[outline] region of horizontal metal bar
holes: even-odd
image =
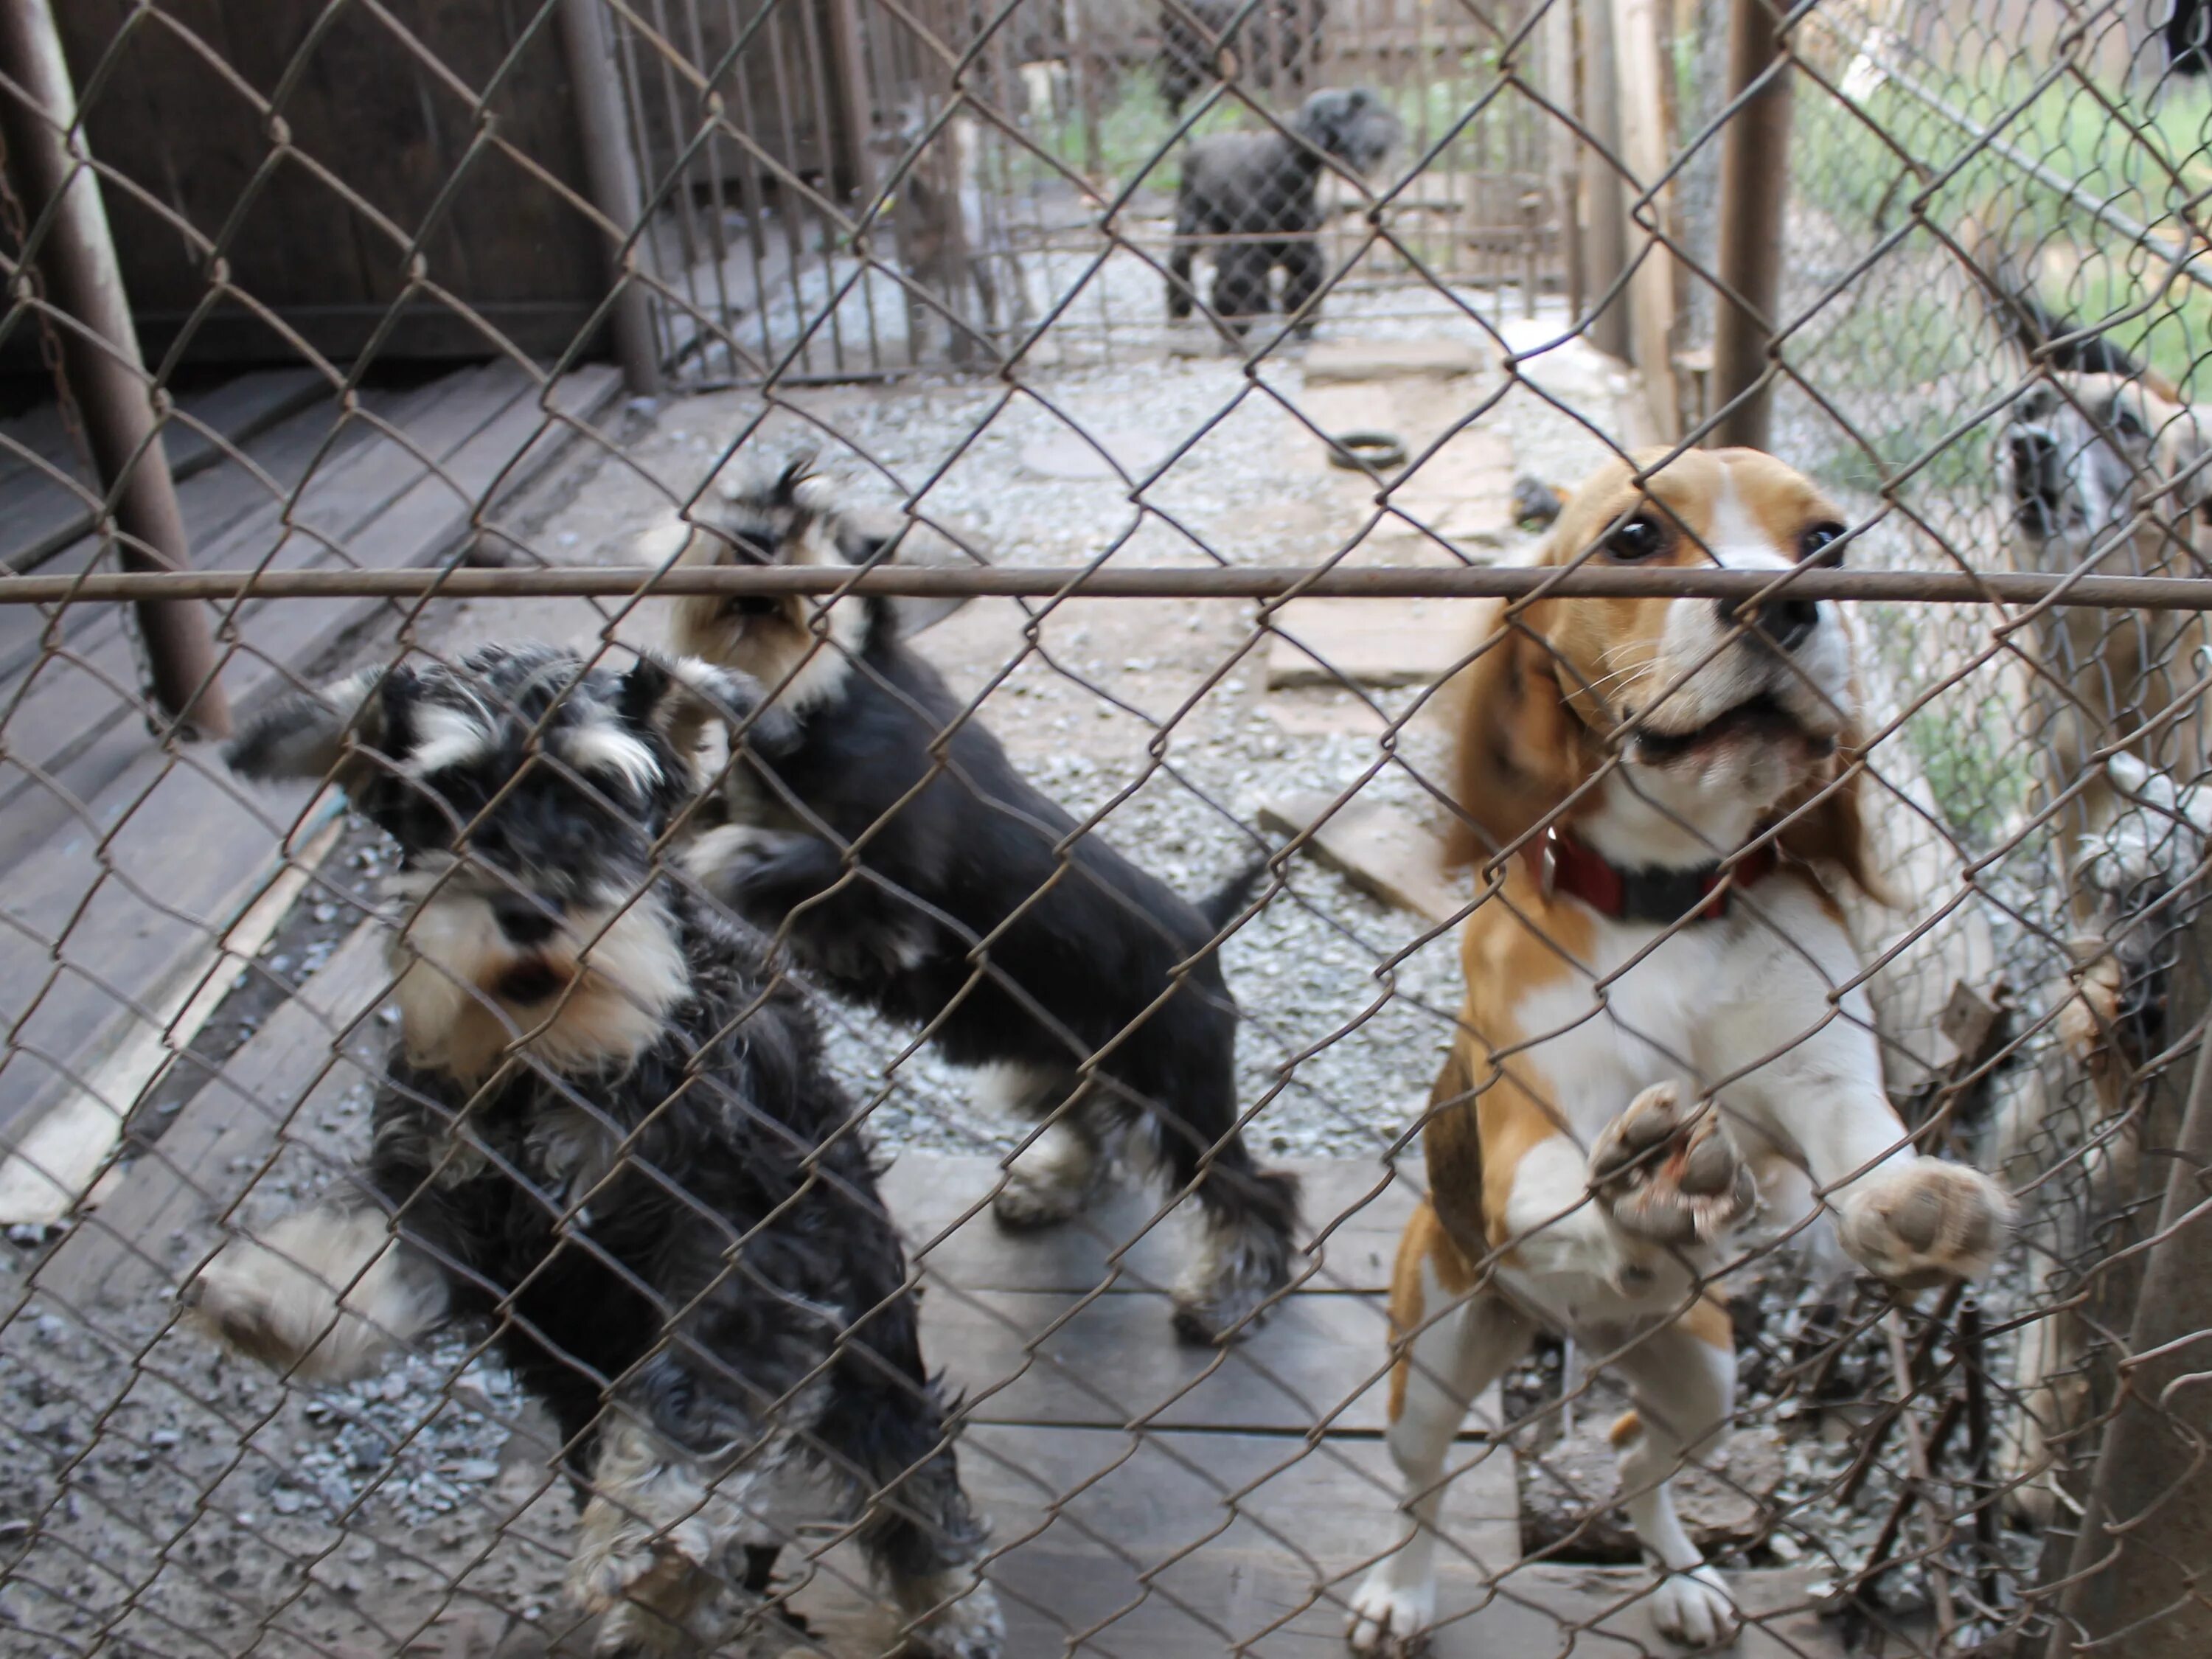
[[[836,567],[567,567],[537,568],[167,572],[0,577],[0,605],[179,599],[228,602],[243,599],[624,597],[717,593],[762,596],[826,594],[839,592],[938,598],[1052,597],[1275,599],[1285,597],[1395,598],[1524,598],[1541,589],[1563,596],[1753,599],[1780,584],[1796,599],[1858,602],[2054,604],[2075,608],[2212,611],[2212,579],[1808,568],[1784,573],[1723,568],[1592,565],[1571,571],[1530,567],[1133,568],[1088,570],[1012,566],[940,567],[891,565],[861,570]]]

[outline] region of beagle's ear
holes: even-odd
[[[414,685],[409,669],[367,669],[319,689],[285,697],[255,717],[222,750],[226,764],[240,776],[260,781],[330,779],[349,791],[365,764],[355,752],[360,749],[386,750],[400,720],[398,712]]]
[[[1486,607],[1482,649],[1450,682],[1460,726],[1457,761],[1459,814],[1449,849],[1455,863],[1480,862],[1539,823],[1585,780],[1600,759],[1587,728],[1568,706],[1554,653],[1527,617],[1507,622],[1504,604]]]
[[[1802,862],[1835,869],[1875,903],[1894,907],[1897,898],[1878,869],[1863,797],[1869,774],[1852,766],[1863,755],[1856,731],[1847,731],[1840,737],[1833,761],[1783,810],[1796,814],[1778,839],[1781,851]],[[1808,801],[1814,802],[1808,810],[1795,811]]]

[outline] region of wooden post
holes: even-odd
[[[2069,1659],[2076,1653],[2124,1654],[2130,1659],[2197,1659],[2212,1651],[2212,1600],[2204,1581],[2212,1551],[2212,1029],[2203,1036],[2175,1140],[2156,1233],[2144,1264],[2125,1352],[2118,1391],[2098,1454],[2047,1649],[2047,1659]],[[2191,945],[2212,948],[2212,927],[2198,924],[2185,935]]]
[[[1637,182],[1633,195],[1650,191],[1666,171],[1670,147],[1662,94],[1662,66],[1657,0],[1612,0],[1618,118],[1621,137],[1620,153]],[[1632,351],[1660,441],[1672,441],[1680,428],[1672,356],[1675,319],[1674,256],[1628,214],[1630,191],[1624,191],[1624,239],[1628,256],[1636,262],[1628,298]],[[1649,211],[1656,223],[1665,226],[1666,192],[1652,198]]]
[[[100,488],[112,500],[118,560],[126,571],[189,570],[190,549],[156,418],[156,390],[149,385],[101,198],[85,149],[72,86],[48,0],[0,0],[0,69],[23,97],[0,96],[0,128],[27,222],[52,215],[34,255],[51,303],[80,326],[58,325],[64,377],[82,416]],[[197,600],[146,600],[135,606],[155,697],[161,707],[196,734],[220,738],[231,730],[208,613]]]
[[[643,216],[637,168],[629,142],[615,58],[601,13],[604,0],[561,0],[559,21],[585,155],[587,185],[593,204],[624,238],[638,232],[627,257],[618,252],[619,241],[609,244],[607,264],[610,283],[617,288],[611,317],[616,354],[629,391],[635,396],[657,396],[663,384],[647,289],[635,279],[635,269],[650,242],[641,228]]]
[[[1585,145],[1582,157],[1583,271],[1580,286],[1585,306],[1599,307],[1626,268],[1625,199],[1618,162],[1620,143],[1615,85],[1615,58],[1612,0],[1582,0],[1578,9],[1583,27],[1582,107],[1584,124],[1597,148]],[[1626,361],[1630,352],[1629,302],[1624,291],[1589,318],[1586,337],[1598,349]]]
[[[1729,41],[1728,94],[1732,104],[1765,76],[1770,78],[1735,109],[1723,131],[1717,272],[1723,287],[1717,299],[1711,395],[1715,409],[1743,398],[1723,416],[1710,439],[1716,447],[1767,447],[1771,424],[1771,381],[1766,378],[1778,302],[1787,201],[1790,94],[1786,64],[1777,70],[1784,49],[1773,0],[1732,0]]]
[[[864,208],[873,200],[873,99],[870,90],[857,0],[834,0],[830,8],[830,39],[835,69],[836,96],[840,107],[836,137],[855,201]]]
[[[1555,119],[1546,125],[1549,173],[1557,204],[1560,262],[1564,270],[1569,316],[1579,316],[1584,301],[1580,198],[1579,140]],[[1571,0],[1552,0],[1544,21],[1542,40],[1547,96],[1557,108],[1581,121],[1583,115],[1574,11]]]

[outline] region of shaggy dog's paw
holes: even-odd
[[[1751,1212],[1758,1199],[1755,1183],[1716,1106],[1684,1105],[1680,1085],[1668,1082],[1647,1088],[1600,1134],[1589,1158],[1589,1178],[1593,1194],[1625,1231],[1658,1244],[1680,1246],[1709,1243],[1725,1234]]]
[[[1084,1210],[1103,1185],[1109,1161],[1097,1147],[1074,1130],[1057,1122],[1043,1126],[1031,1143],[1016,1154],[1006,1169],[1004,1183],[992,1202],[995,1219],[1012,1231],[1030,1231],[1065,1224]]]
[[[1404,1659],[1425,1649],[1435,1607],[1435,1587],[1432,1578],[1412,1584],[1398,1583],[1387,1560],[1372,1570],[1352,1598],[1346,1640],[1353,1652],[1376,1659]]]
[[[678,1578],[689,1571],[690,1564],[664,1542],[657,1545],[641,1529],[608,1528],[579,1551],[569,1567],[566,1589],[576,1607],[587,1616],[606,1613],[635,1593]]]
[[[181,1298],[200,1322],[240,1351],[307,1381],[335,1382],[363,1373],[393,1344],[409,1340],[437,1322],[444,1311],[444,1287],[435,1275],[411,1266],[389,1238],[383,1216],[374,1212],[318,1208],[281,1218],[260,1240],[232,1241],[185,1286]]]
[[[811,838],[800,832],[769,829],[746,824],[724,824],[701,833],[680,855],[684,868],[709,892],[732,905],[741,905],[753,886],[783,852]]]
[[[1004,1622],[994,1591],[979,1582],[963,1594],[951,1590],[959,1596],[925,1613],[908,1634],[905,1650],[917,1659],[997,1659],[1004,1644]]]
[[[2000,1187],[1982,1171],[1958,1164],[1923,1158],[1891,1175],[1873,1176],[1847,1194],[1841,1206],[1840,1238],[1849,1255],[1871,1272],[1902,1289],[1918,1289],[1978,1277],[1990,1267],[2007,1239],[2012,1221],[2012,1202]]]
[[[1695,1649],[1717,1647],[1733,1641],[1740,1629],[1741,1617],[1717,1571],[1709,1566],[1701,1566],[1685,1573],[1670,1573],[1656,1587],[1652,1603],[1654,1620],[1662,1635]]]
[[[1198,1345],[1236,1342],[1256,1331],[1269,1313],[1268,1302],[1288,1285],[1291,1276],[1290,1239],[1260,1220],[1254,1218],[1228,1227],[1209,1218],[1198,1254],[1172,1292],[1174,1328],[1182,1340]]]

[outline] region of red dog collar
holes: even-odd
[[[1664,924],[1686,920],[1719,920],[1727,915],[1732,892],[1755,884],[1775,869],[1779,860],[1771,840],[1738,859],[1730,871],[1719,861],[1684,869],[1646,868],[1623,870],[1577,838],[1554,826],[1522,850],[1545,896],[1560,892],[1578,898],[1608,918]]]

